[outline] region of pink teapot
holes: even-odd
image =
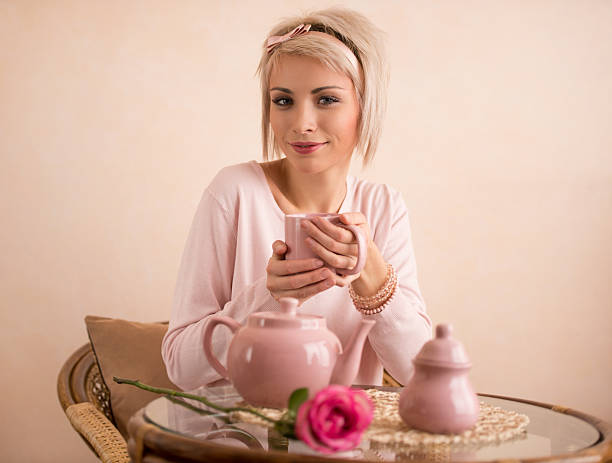
[[[474,426],[479,416],[479,401],[467,377],[471,364],[462,345],[452,337],[452,326],[448,324],[441,324],[436,327],[436,337],[425,344],[414,360],[415,372],[400,394],[399,413],[403,421],[410,427],[434,433],[460,433]]]
[[[337,336],[326,328],[326,319],[320,316],[296,313],[298,300],[293,298],[281,298],[281,312],[258,312],[250,314],[244,327],[232,318],[221,316],[212,316],[206,326],[204,333],[204,352],[210,364],[221,376],[230,380],[240,395],[249,403],[256,406],[282,408],[287,406],[289,396],[295,389],[307,387],[311,396],[329,384],[351,385],[357,373],[365,340],[375,321],[364,319],[343,349]],[[227,370],[212,353],[212,332],[218,324],[225,324],[234,334],[229,346],[227,358]]]

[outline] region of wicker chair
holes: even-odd
[[[110,394],[102,379],[89,342],[80,348],[70,356],[64,364],[58,376],[57,387],[59,401],[71,424],[103,463],[130,463],[126,442],[117,429],[114,422],[110,406]]]

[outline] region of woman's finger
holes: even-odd
[[[270,287],[268,288],[272,291],[279,291],[298,290],[307,286],[317,283],[326,279],[333,279],[334,275],[328,268],[323,268],[312,271],[286,276],[278,276],[271,278]]]
[[[337,254],[331,251],[312,238],[308,237],[306,242],[316,255],[333,267],[337,269],[352,269],[356,265],[357,259],[356,257],[347,255]],[[356,252],[356,245],[351,245],[355,247],[355,254]]]
[[[360,273],[356,273],[358,274],[346,275],[348,276],[335,275],[335,285],[341,287],[347,287],[350,283],[354,281],[360,277]]]
[[[369,243],[371,235],[370,229],[365,216],[360,212],[348,212],[340,215],[340,220],[342,224],[349,225],[356,225],[365,233],[366,239]]]
[[[277,240],[273,242],[272,246],[273,254],[272,258],[279,260],[279,257],[284,255],[287,251],[287,246],[284,242],[280,240]]]
[[[325,263],[321,260],[316,258],[290,260],[282,259],[277,259],[274,255],[269,261],[266,269],[267,273],[279,276],[291,275],[299,273],[306,272],[322,267]]]
[[[360,212],[348,212],[346,213],[340,214],[340,221],[347,225],[353,224],[354,225],[358,225],[367,224],[367,220],[365,216]]]
[[[333,278],[327,278],[323,280],[316,283],[305,286],[298,289],[273,292],[272,293],[275,298],[279,299],[283,297],[293,297],[300,300],[300,304],[305,300],[313,296],[334,286],[335,282]]]
[[[352,239],[346,243],[335,239],[312,223],[304,221],[302,225],[309,235],[312,238],[326,248],[336,254],[343,255],[357,255],[357,245],[351,243]],[[349,230],[349,234],[352,238],[352,234]],[[339,238],[339,235],[335,236]]]
[[[344,243],[350,243],[355,241],[355,237],[351,231],[337,225],[333,224],[329,221],[315,216],[312,221],[301,221],[304,227],[309,233],[314,228],[322,231],[336,241]],[[314,225],[314,227],[309,227],[309,225]]]

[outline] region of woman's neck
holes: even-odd
[[[301,172],[291,168],[286,158],[263,165],[274,196],[280,208],[286,213],[324,212],[337,213],[342,205],[347,192],[346,179],[350,165],[339,165],[320,173],[312,174]]]

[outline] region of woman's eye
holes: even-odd
[[[290,104],[291,103],[291,99],[286,97],[279,97],[274,99],[273,98],[273,103],[279,106],[286,106]]]
[[[322,105],[330,105],[334,103],[336,103],[340,101],[339,99],[331,96],[324,96],[320,98],[319,101]]]

